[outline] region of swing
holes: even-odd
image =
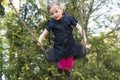
[[[46,50],[45,50],[43,46],[41,47],[40,47],[43,52],[45,53],[45,58],[48,60],[46,61],[55,62],[58,60],[56,60],[54,48],[50,48]],[[77,53],[74,57],[76,59],[82,58],[86,56],[86,47],[80,44],[81,45],[77,45],[75,46],[76,50],[76,54]],[[33,38],[37,41],[37,39],[30,30],[27,26],[25,22],[23,20],[19,15],[12,2],[11,1],[12,0],[9,0],[10,2],[10,6],[11,4],[18,17],[23,24],[24,26],[28,31]]]
[[[86,51],[86,47],[80,44],[79,45],[77,44],[75,48],[76,48],[76,55],[74,57],[75,61],[76,59],[85,58],[87,50]],[[50,49],[46,50],[45,55],[46,59],[51,62],[56,62],[57,61],[55,55],[54,49],[52,48],[48,48]]]

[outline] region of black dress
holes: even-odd
[[[74,27],[76,26],[78,21],[73,17],[66,14],[64,14],[62,18],[59,20],[50,19],[48,23],[46,24],[45,28],[49,31],[51,30],[54,34],[54,48],[53,46],[55,53],[56,59],[57,59],[70,56],[75,56],[76,54],[75,46],[76,46],[75,40],[74,40],[72,32],[73,32],[73,25]]]

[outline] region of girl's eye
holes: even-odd
[[[53,15],[53,13],[49,14],[52,15]]]
[[[50,13],[50,15],[53,15],[53,13]]]
[[[55,12],[58,13],[58,11]]]
[[[50,17],[53,17],[54,14],[52,13],[50,13]]]

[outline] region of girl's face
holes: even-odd
[[[49,9],[49,12],[52,18],[56,20],[59,20],[64,16],[62,15],[63,11],[59,6],[55,5],[53,6]]]

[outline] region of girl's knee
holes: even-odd
[[[66,67],[68,68],[72,68],[73,66],[73,57],[68,57],[66,61],[67,61]]]
[[[57,64],[57,68],[62,69],[66,69],[66,60],[63,58],[59,59],[59,60]]]

